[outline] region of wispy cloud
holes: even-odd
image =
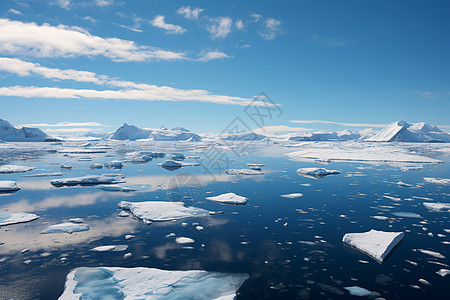
[[[268,18],[264,21],[264,25],[263,28],[259,31],[259,35],[264,39],[267,40],[271,40],[275,39],[278,34],[281,33],[281,23],[280,21],[273,18]]]
[[[217,18],[211,18],[210,20],[211,24],[207,27],[208,32],[210,32],[211,36],[214,38],[224,38],[231,32],[232,20],[230,17],[219,17]]]
[[[381,124],[361,123],[354,123],[338,122],[322,120],[291,120],[290,122],[294,123],[307,124],[331,124],[344,126],[351,127],[373,127],[382,128],[386,126],[388,124]]]
[[[250,16],[252,18],[252,22],[256,22],[255,23],[260,21],[263,16],[261,14],[255,13],[251,13]]]
[[[142,33],[144,31],[141,29],[137,28],[121,24],[117,24],[119,27],[127,29],[131,31]]]
[[[223,59],[230,58],[227,54],[222,52],[216,51],[207,51],[209,52],[204,51],[204,52],[200,54],[200,58],[197,61],[206,62],[217,59]]]
[[[199,19],[199,15],[204,9],[199,8],[195,8],[193,9],[189,6],[185,7],[180,7],[177,11],[178,14],[182,15],[187,19],[193,20],[197,20]]]
[[[179,89],[166,86],[160,86],[114,79],[104,75],[99,75],[92,72],[73,70],[64,70],[53,68],[42,67],[41,65],[11,58],[1,58],[0,63],[0,70],[6,71],[21,76],[39,75],[49,79],[68,80],[72,80],[78,82],[89,82],[98,85],[109,86],[117,89],[96,90],[94,89],[82,89],[51,87],[19,86],[0,87],[0,96],[9,96],[31,98],[80,99],[107,99],[130,100],[159,101],[192,101],[221,104],[225,104],[246,106],[250,104],[264,106],[271,106],[261,100],[231,96],[213,94],[205,90],[194,90]],[[209,55],[209,59],[215,59],[222,54],[219,52],[213,52]]]
[[[60,7],[64,9],[68,9],[71,4],[70,0],[55,0],[52,2],[51,3]]]
[[[10,13],[18,15],[22,15],[22,12],[19,11],[15,9],[11,8],[7,11]]]
[[[414,90],[415,91],[411,91],[411,93],[417,95],[421,96],[425,98],[431,98],[435,96],[436,96],[436,94],[430,91],[426,91]]]
[[[245,26],[243,21],[240,19],[238,19],[235,23],[236,28],[239,30],[245,30]]]
[[[284,132],[299,132],[308,131],[312,129],[300,127],[293,127],[285,125],[275,125],[273,126],[266,126],[262,127],[252,130],[254,132],[260,134],[262,134],[267,133],[265,134]]]
[[[103,124],[98,122],[60,122],[55,124],[41,123],[27,124],[23,124],[20,126],[35,127],[102,127],[107,126]]]
[[[317,35],[319,34],[308,33],[309,37],[309,39],[308,37],[309,42],[319,45],[327,47],[347,47],[350,43],[341,39],[324,37]]]
[[[132,41],[115,38],[103,38],[98,36],[92,35],[87,31],[78,27],[71,27],[63,25],[56,26],[52,26],[48,24],[38,25],[35,23],[25,23],[18,21],[14,21],[7,19],[0,19],[0,53],[6,54],[42,57],[62,57],[85,56],[91,57],[102,56],[106,57],[114,61],[143,61],[166,60],[183,60],[187,58],[185,53],[181,52],[168,51],[153,47],[139,45]]]
[[[150,22],[153,26],[159,28],[164,29],[167,33],[176,34],[182,34],[187,31],[186,29],[178,25],[170,24],[166,23],[165,21],[165,17],[161,15],[158,15],[151,21]]]
[[[114,2],[114,0],[96,0],[94,1],[96,5],[101,7],[108,6],[112,5]]]

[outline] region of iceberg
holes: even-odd
[[[379,263],[382,263],[391,252],[402,240],[404,236],[404,232],[387,232],[372,230],[362,233],[348,233],[344,235],[343,239],[343,243],[360,251],[368,255],[374,259]]]
[[[339,174],[342,172],[335,170],[329,170],[322,168],[299,168],[296,172],[301,176],[317,178],[321,178],[330,175]]]
[[[446,277],[444,276],[450,275],[450,270],[446,269],[441,269],[439,270],[435,273],[441,276],[442,277]]]
[[[226,174],[231,175],[262,175],[265,173],[263,172],[258,170],[248,169],[227,169],[225,172]]]
[[[51,180],[50,183],[55,186],[59,187],[60,186],[64,186],[85,185],[89,185],[110,184],[123,183],[126,181],[123,175],[117,174],[104,174],[99,176],[95,175],[90,175],[82,177],[59,179]]]
[[[423,179],[426,180],[424,181],[431,183],[445,185],[450,185],[450,179],[446,178],[437,178],[427,177]]]
[[[37,128],[33,128],[27,127],[17,128],[12,125],[8,121],[0,119],[0,140],[4,141],[17,142],[37,142],[52,141],[56,141],[57,139],[51,137],[44,133],[41,129]]]
[[[11,213],[7,212],[9,213],[0,213],[0,226],[4,226],[14,224],[28,222],[38,219],[40,217],[37,215],[28,213],[20,212],[15,212]]]
[[[423,204],[427,209],[438,212],[450,212],[450,203],[439,203],[441,202],[430,203],[424,202]]]
[[[15,165],[2,165],[4,166],[0,166],[0,174],[20,173],[22,173],[30,171],[36,168],[32,167],[23,166]]]
[[[176,127],[170,130],[165,127],[149,129],[142,129],[125,123],[113,133],[110,138],[112,140],[128,140],[132,141],[142,139],[152,139],[155,141],[177,141],[181,140],[188,141],[200,141],[201,137],[197,134],[193,133],[188,130],[181,127]]]
[[[40,232],[41,234],[60,233],[68,233],[70,234],[74,232],[88,231],[90,228],[90,226],[86,224],[82,224],[78,223],[78,224],[70,222],[65,222],[67,223],[62,223],[53,225]]]
[[[153,268],[137,267],[133,268],[113,267],[81,267],[73,270],[67,275],[64,292],[59,298],[60,300],[85,299],[185,299],[211,300],[214,299],[218,300],[233,299],[241,285],[249,278],[248,274],[211,272],[201,270],[179,271],[169,271]]]
[[[216,196],[210,197],[206,197],[207,200],[209,200],[221,203],[228,204],[237,204],[242,205],[246,204],[246,203],[248,199],[245,197],[237,195],[233,193],[226,193]]]
[[[0,181],[0,193],[10,192],[14,192],[20,190],[20,188],[15,181]]]
[[[138,202],[132,202],[122,201],[118,203],[118,207],[123,209],[128,210],[136,217],[142,220],[146,223],[149,221],[166,221],[182,219],[197,216],[203,216],[208,214],[208,211],[200,208],[194,207],[185,207],[183,202],[152,201]]]

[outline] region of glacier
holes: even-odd
[[[153,268],[137,267],[133,268],[115,267],[81,267],[73,270],[67,275],[64,292],[59,298],[60,300],[89,299],[168,299],[177,300],[187,299],[210,300],[216,299],[218,300],[233,299],[241,285],[250,277],[246,274],[211,272],[201,270],[179,271],[169,271]]]

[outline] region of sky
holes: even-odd
[[[408,122],[426,122],[450,130],[450,1],[380,0],[362,0],[235,1],[89,0],[39,0],[21,1],[0,0],[0,117],[15,125],[38,126],[48,133],[111,132],[125,122],[144,128],[183,126],[195,132],[221,132],[237,120],[250,129],[260,128],[270,131],[332,130],[373,128],[379,129],[388,123],[402,119]],[[266,118],[251,118],[250,110],[265,114]]]

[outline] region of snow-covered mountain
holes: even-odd
[[[410,124],[402,120],[391,123],[378,133],[370,138],[366,139],[366,141],[386,142],[450,142],[450,135],[446,133],[441,130],[436,126],[430,125],[423,122]]]
[[[182,140],[191,141],[200,141],[202,137],[182,127],[177,127],[170,129],[170,130],[163,126],[157,129],[143,129],[125,123],[120,127],[111,135],[110,139],[117,140],[127,140],[148,139],[152,139],[155,141],[178,141]]]
[[[247,132],[243,133],[229,134],[221,138],[222,140],[233,141],[261,141],[267,138],[265,135],[262,135],[251,132]]]
[[[0,119],[0,140],[6,141],[19,142],[28,142],[26,141],[35,142],[54,141],[58,139],[56,139],[46,134],[38,128],[25,127],[19,128],[15,127],[6,120]]]

